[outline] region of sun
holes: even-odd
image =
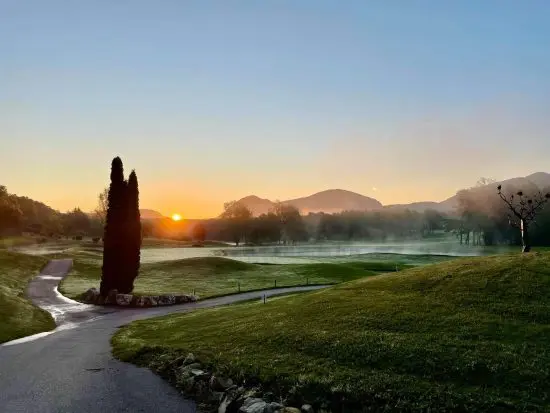
[[[177,214],[173,214],[172,216],[172,220],[175,221],[180,221],[182,219],[181,215],[180,215],[176,213]]]

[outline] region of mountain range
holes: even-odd
[[[416,202],[405,204],[398,204],[384,205],[376,199],[350,191],[339,189],[329,189],[304,197],[282,201],[282,203],[294,206],[304,215],[317,212],[334,213],[345,211],[367,211],[389,209],[398,211],[407,209],[418,212],[423,212],[429,208],[444,213],[452,213],[458,205],[458,197],[455,195],[441,202],[429,201]],[[504,188],[520,188],[524,190],[537,189],[544,190],[550,188],[550,174],[545,172],[539,172],[523,177],[518,177],[484,185],[466,189],[470,191],[496,193],[496,186],[501,183]],[[237,201],[251,210],[254,216],[269,212],[275,206],[275,202],[255,195],[249,195]],[[162,214],[154,210],[148,209],[141,209],[141,215],[143,219],[152,219],[163,218]]]
[[[317,212],[334,213],[345,211],[368,211],[384,209],[401,210],[408,209],[413,211],[422,212],[428,209],[432,209],[442,212],[453,212],[458,204],[457,194],[441,202],[428,201],[403,204],[384,205],[376,199],[353,192],[340,189],[330,189],[304,197],[282,201],[282,203],[294,206],[304,215]],[[538,172],[524,177],[519,177],[468,189],[474,191],[496,191],[497,184],[502,184],[504,188],[511,187],[526,190],[538,188],[542,190],[550,188],[550,173]],[[255,195],[249,195],[237,201],[251,210],[254,216],[269,212],[275,206],[275,202]]]

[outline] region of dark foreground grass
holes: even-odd
[[[30,301],[24,298],[24,293],[28,282],[48,261],[44,258],[0,250],[0,343],[37,333],[50,330],[56,327],[51,316],[46,312],[32,305]]]
[[[156,263],[141,264],[140,276],[136,279],[134,293],[142,295],[153,295],[167,293],[192,293],[193,291],[202,298],[245,291],[278,287],[311,284],[333,284],[375,274],[366,263],[347,263],[343,264],[331,263],[268,265],[251,264],[220,257],[201,257]],[[98,286],[101,274],[101,256],[81,253],[73,256],[74,264],[72,272],[61,284],[60,291],[68,297],[76,299],[89,288]]]
[[[265,304],[251,303],[135,322],[119,331],[113,339],[114,354],[121,359],[148,366],[169,365],[188,352],[193,352],[201,361],[222,374],[261,386],[296,403],[307,402],[335,411],[404,411],[487,412],[550,411],[550,253],[462,259],[346,283],[326,290],[283,298]]]

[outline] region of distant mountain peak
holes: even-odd
[[[313,212],[323,212],[330,213],[341,212],[347,210],[353,210],[366,211],[381,208],[382,204],[377,200],[351,191],[340,189],[328,189],[305,197],[282,201],[282,203],[291,205],[297,208],[303,215]],[[255,195],[250,195],[239,200],[238,202],[246,206],[256,215],[267,213],[274,207],[275,203],[267,199],[261,198]]]
[[[454,212],[458,203],[458,197],[454,195],[441,202],[427,201],[383,206],[378,200],[344,189],[334,188],[318,192],[305,197],[287,200],[281,203],[293,205],[304,215],[313,212],[338,213],[344,211],[367,211],[385,208],[396,210],[403,210],[408,209],[412,211],[422,212],[428,209],[432,209],[442,212]],[[544,190],[550,187],[550,173],[542,172],[537,172],[525,177],[520,177],[499,181],[504,186],[526,187],[534,186]],[[267,199],[261,198],[255,195],[250,195],[238,201],[250,209],[254,215],[259,215],[270,211],[274,207],[275,203]],[[475,187],[469,190],[482,191],[493,191],[498,182],[480,187]]]
[[[272,202],[267,199],[259,197],[255,195],[249,195],[239,200],[238,202],[247,201],[267,201]]]

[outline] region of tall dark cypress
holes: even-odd
[[[101,295],[106,296],[110,290],[117,289],[118,279],[124,273],[125,263],[125,256],[124,252],[125,240],[124,236],[125,232],[127,212],[127,184],[124,178],[123,164],[120,158],[117,157],[112,160],[110,180],[111,178],[108,197],[108,205],[106,221],[104,232],[104,247],[102,273],[100,288]]]
[[[134,279],[138,276],[140,264],[141,232],[141,226],[139,206],[139,195],[138,180],[135,171],[132,171],[129,177],[127,192],[127,202],[126,233],[126,258],[127,262],[124,274],[124,284],[119,292],[128,293],[132,292],[134,285]]]

